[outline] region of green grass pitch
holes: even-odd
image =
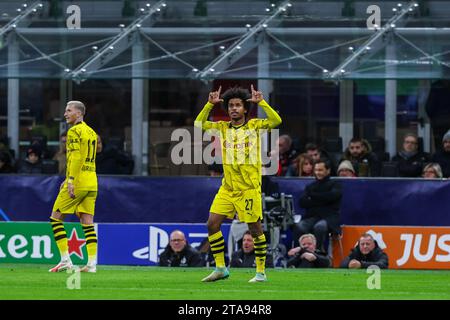
[[[381,270],[381,289],[367,289],[367,280],[372,275],[363,270],[321,269],[269,269],[267,273],[269,281],[264,283],[246,283],[254,274],[254,269],[231,269],[231,278],[211,283],[201,283],[201,279],[213,270],[205,268],[176,268],[113,266],[99,266],[96,274],[79,274],[80,289],[67,289],[68,278],[73,274],[64,273],[48,273],[49,265],[11,264],[0,264],[0,300],[10,299],[14,300],[43,299],[130,299],[137,300],[146,299],[169,300],[246,300],[250,299],[269,300],[364,299],[440,299],[450,300],[450,271]]]

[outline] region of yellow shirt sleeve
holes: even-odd
[[[220,130],[220,124],[221,123],[217,122],[208,121],[209,114],[213,108],[214,104],[207,102],[204,107],[200,112],[195,120],[194,125],[195,127],[200,128],[204,130],[209,130],[213,129],[216,130]]]
[[[262,100],[258,105],[264,110],[268,118],[264,119],[254,119],[254,124],[255,128],[262,129],[272,129],[277,127],[282,123],[282,119],[281,118],[275,110],[264,100]]]

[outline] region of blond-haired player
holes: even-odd
[[[59,264],[48,271],[53,272],[58,272],[73,268],[73,265],[68,250],[68,241],[66,232],[63,224],[64,216],[68,214],[76,214],[79,218],[85,234],[88,257],[88,263],[79,271],[96,273],[97,237],[93,220],[98,188],[95,162],[97,142],[97,135],[95,131],[86,124],[83,120],[86,110],[85,105],[79,101],[69,101],[66,106],[64,116],[67,123],[72,126],[68,131],[66,144],[67,148],[67,161],[66,178],[61,185],[59,193],[55,201],[50,219],[51,224],[55,240],[61,256],[61,260]]]

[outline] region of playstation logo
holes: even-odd
[[[149,226],[149,237],[148,246],[135,250],[132,255],[138,259],[144,259],[156,263],[158,262],[158,258],[160,254],[165,248],[169,242],[169,237],[168,233],[164,230],[153,226]]]

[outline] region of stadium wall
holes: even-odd
[[[125,222],[130,223],[203,223],[207,220],[210,205],[221,182],[221,178],[211,177],[125,177],[99,176],[99,190],[95,218],[96,222],[109,223]],[[450,226],[450,180],[399,179],[374,179],[343,179],[343,199],[341,209],[341,221],[343,225],[436,226]],[[44,176],[2,175],[0,179],[0,220],[23,221],[48,221],[49,216],[63,178],[58,176]],[[302,210],[298,205],[298,200],[306,185],[311,183],[312,179],[288,178],[275,178],[282,192],[293,195],[296,214],[302,214]]]

